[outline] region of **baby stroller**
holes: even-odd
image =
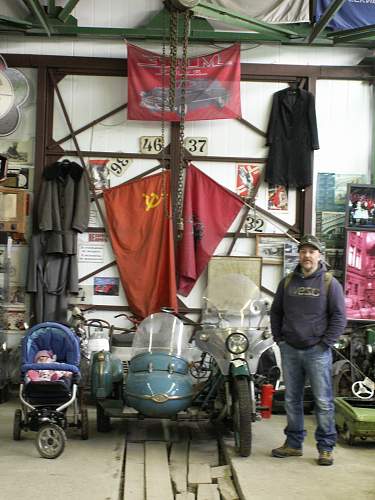
[[[78,337],[66,326],[52,322],[44,322],[36,325],[29,329],[22,341],[21,374],[21,382],[19,392],[22,409],[15,410],[13,433],[13,439],[17,441],[21,439],[21,431],[31,430],[37,432],[36,446],[41,456],[45,458],[56,458],[64,451],[66,438],[65,430],[69,427],[78,427],[82,439],[88,439],[88,416],[87,409],[82,407],[82,399],[78,385],[80,380],[80,349]],[[57,380],[29,380],[27,374],[31,370],[44,370],[57,370],[68,375]],[[38,352],[43,350],[51,352],[56,356],[56,361],[52,363],[34,363],[35,357]],[[69,406],[72,410],[68,414]]]

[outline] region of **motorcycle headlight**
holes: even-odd
[[[241,333],[234,333],[230,335],[229,335],[226,340],[226,346],[229,351],[233,354],[241,354],[248,350],[249,344],[247,337]]]

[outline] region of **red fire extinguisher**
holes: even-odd
[[[272,384],[263,384],[261,387],[261,407],[266,408],[268,409],[265,409],[261,410],[261,414],[262,418],[271,418],[272,412],[273,395],[275,391],[275,390]]]

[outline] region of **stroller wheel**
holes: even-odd
[[[36,446],[39,453],[43,458],[53,459],[58,457],[64,451],[66,438],[65,432],[56,424],[51,423],[42,426],[39,431],[36,440]]]
[[[87,440],[89,436],[89,428],[88,413],[87,409],[82,409],[81,412],[81,424],[80,422],[81,428],[81,439],[83,440]]]
[[[21,438],[22,422],[22,411],[18,408],[15,412],[14,416],[13,433],[13,439],[18,442]]]

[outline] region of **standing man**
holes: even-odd
[[[299,263],[293,273],[282,280],[279,285],[271,309],[271,324],[273,336],[280,349],[285,387],[285,403],[287,418],[287,425],[284,431],[287,441],[280,447],[272,450],[272,456],[279,458],[303,455],[303,441],[306,434],[304,427],[304,389],[306,376],[309,380],[314,398],[317,423],[315,434],[319,456],[318,465],[333,465],[333,451],[336,441],[332,379],[332,356],[331,347],[343,332],[346,325],[346,319],[344,295],[340,283],[327,272],[325,265],[320,262],[322,243],[314,235],[303,235],[299,245]]]

